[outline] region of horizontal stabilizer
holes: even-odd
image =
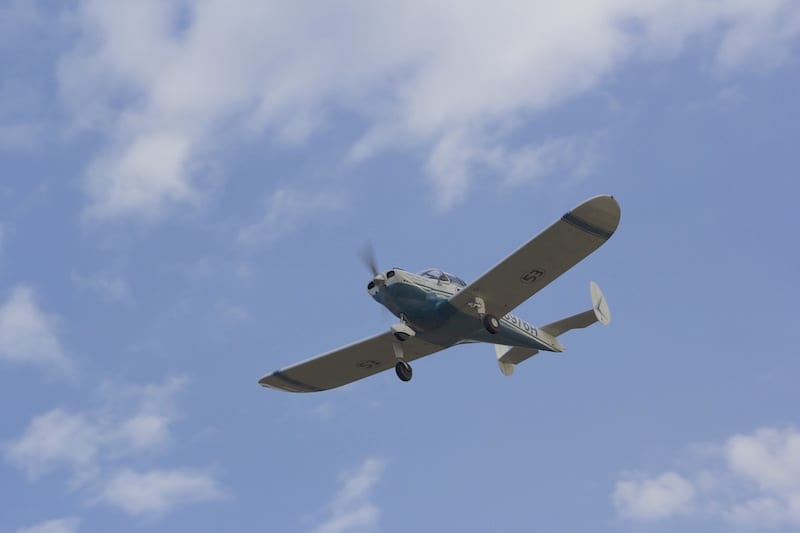
[[[511,376],[514,370],[514,366],[539,353],[537,349],[521,347],[511,347],[500,345],[495,345],[495,349],[499,366],[502,373],[506,376]]]
[[[590,284],[590,289],[592,301],[592,309],[560,320],[547,325],[540,328],[540,330],[553,336],[557,337],[573,329],[584,328],[597,322],[606,325],[610,323],[611,317],[609,308],[604,296],[598,285],[593,280]]]

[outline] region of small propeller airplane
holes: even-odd
[[[610,321],[610,311],[602,292],[594,282],[590,283],[591,309],[538,328],[509,313],[514,309],[597,249],[612,236],[620,221],[620,208],[613,196],[603,195],[586,200],[469,285],[458,277],[436,269],[430,269],[416,274],[396,268],[380,273],[373,258],[367,259],[374,278],[367,285],[368,294],[401,320],[384,332],[264,376],[258,381],[262,386],[292,392],[317,392],[342,386],[394,367],[399,379],[407,383],[412,377],[410,362],[458,344],[479,342],[494,344],[498,365],[505,376],[513,375],[515,366],[541,351],[562,352],[566,349],[557,339],[564,333],[599,322],[606,326]]]

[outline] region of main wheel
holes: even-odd
[[[483,317],[483,322],[484,326],[489,333],[494,334],[498,333],[500,329],[500,323],[498,319],[494,315],[488,314]]]
[[[407,382],[411,380],[412,376],[412,369],[410,365],[405,361],[398,361],[395,367],[396,373],[398,377],[401,381]]]

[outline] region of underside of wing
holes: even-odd
[[[450,303],[457,309],[467,312],[477,297],[484,301],[487,313],[499,316],[507,314],[598,248],[615,232],[620,219],[620,208],[613,196],[597,196],[580,204],[493,268],[451,298]]]
[[[392,344],[395,340],[391,332],[386,332],[360,341],[264,376],[258,382],[263,386],[293,392],[317,392],[338,387],[394,367],[396,360]],[[402,343],[403,353],[405,361],[411,361],[444,349],[445,347],[429,343],[412,336]]]

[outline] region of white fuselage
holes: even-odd
[[[548,351],[562,351],[563,347],[555,338],[516,316],[509,314],[499,318],[500,326],[498,333],[492,334],[485,328],[478,312],[466,314],[457,310],[449,303],[449,299],[463,288],[460,278],[435,270],[426,271],[422,274],[416,274],[395,268],[380,275],[367,286],[370,295],[411,328],[424,340],[443,346],[468,342],[483,342],[531,348]],[[439,278],[430,273],[441,273]]]

